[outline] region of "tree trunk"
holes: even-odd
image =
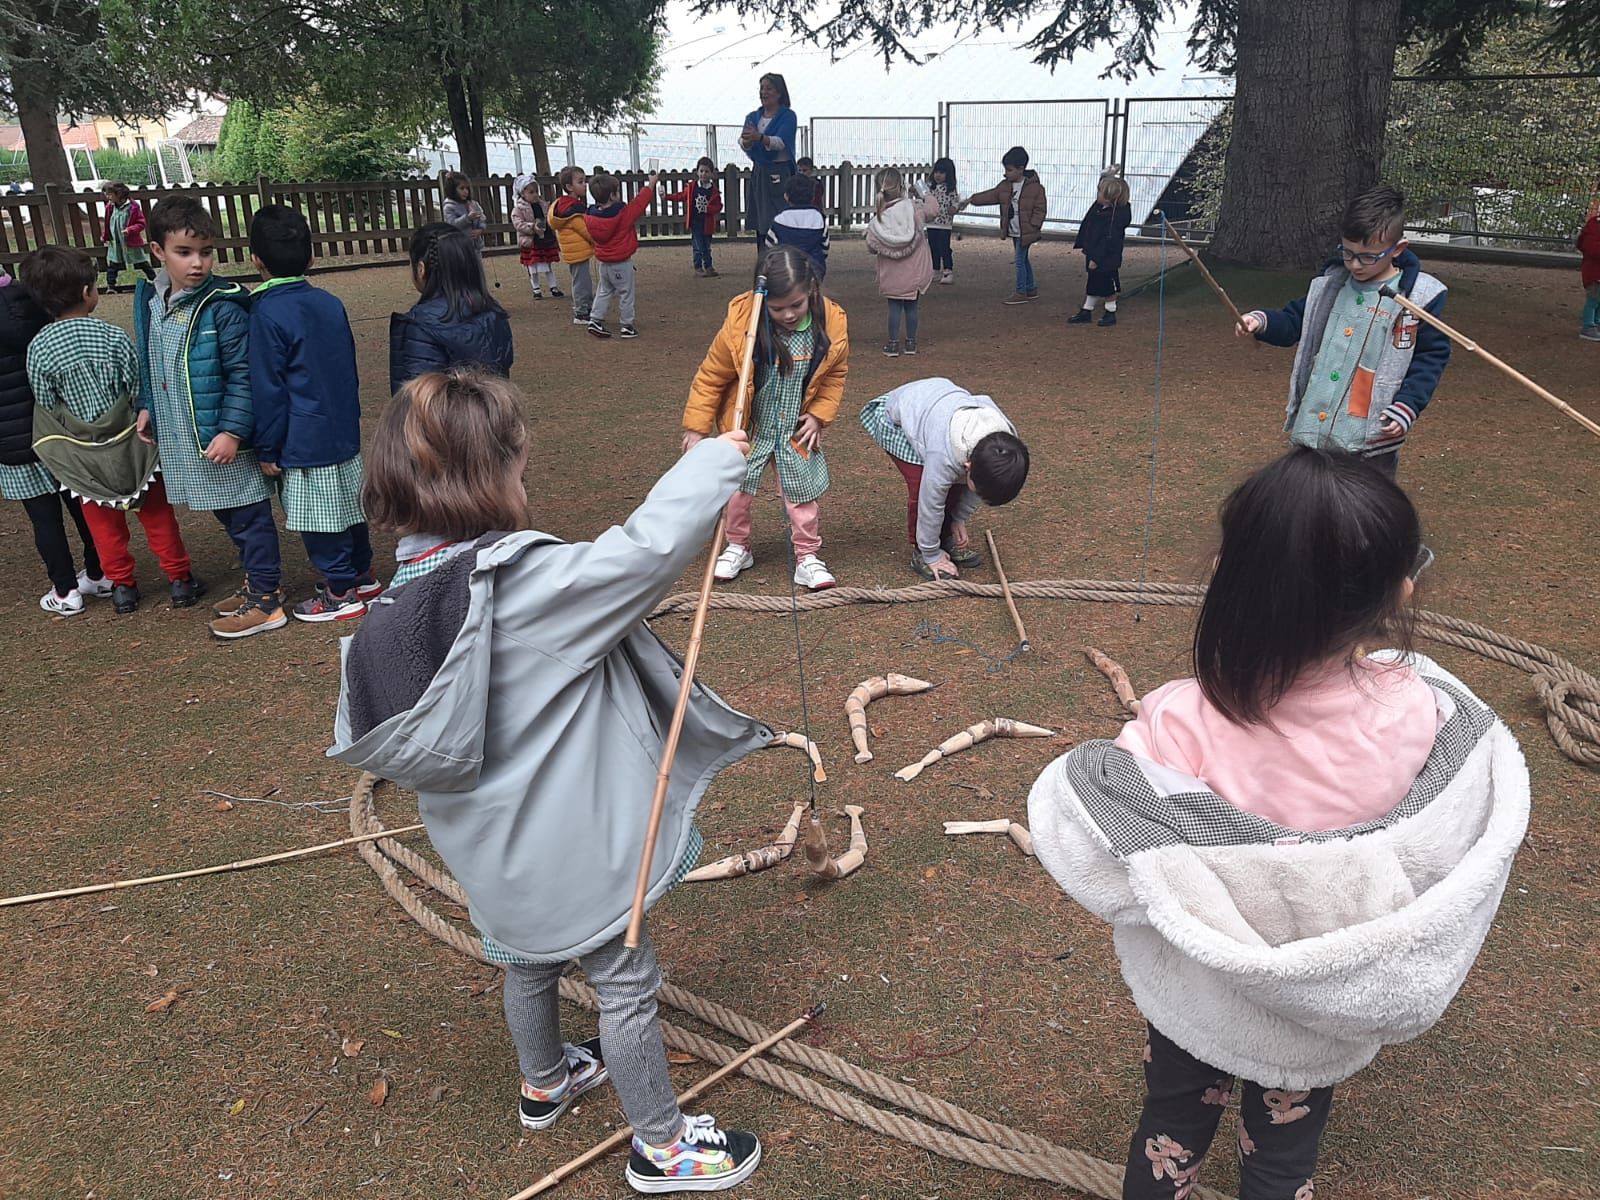
[[[1240,0],[1237,32],[1236,91],[1217,234],[1211,250],[1218,260],[1258,269],[1305,269],[1323,260],[1337,243],[1339,216],[1349,200],[1379,179],[1385,125],[1397,45],[1401,0],[1324,0],[1316,4],[1287,4],[1274,0]]]
[[[487,158],[486,135],[482,101],[467,79],[458,73],[450,72],[445,75],[446,98],[453,134],[457,144],[461,174],[476,179],[489,175]]]
[[[41,194],[47,184],[56,184],[71,191],[72,175],[60,133],[58,121],[59,87],[49,73],[28,62],[14,61],[12,65],[12,85],[19,122],[25,143],[31,180]]]
[[[524,90],[523,97],[524,121],[534,153],[536,173],[541,177],[551,176],[551,170],[548,147],[542,117],[542,107],[537,97]]]

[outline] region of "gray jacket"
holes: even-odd
[[[415,791],[432,842],[468,895],[471,919],[482,933],[529,959],[558,962],[579,956],[615,937],[626,925],[662,744],[678,692],[681,663],[642,621],[704,547],[718,514],[744,478],[745,459],[725,441],[707,438],[666,473],[630,518],[589,543],[568,544],[533,530],[504,535],[396,590],[341,647],[344,669],[332,757]],[[689,843],[694,811],[716,772],[770,741],[771,730],[697,684],[686,715],[650,877],[648,902],[663,896]],[[414,704],[404,680],[421,676]]]

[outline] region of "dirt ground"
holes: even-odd
[[[516,1070],[494,975],[433,942],[389,901],[366,866],[350,852],[294,865],[0,913],[0,1197],[505,1197],[598,1139],[620,1118],[609,1090],[583,1103],[548,1134],[524,1139],[514,1113]],[[825,805],[864,804],[872,850],[862,873],[829,887],[791,865],[740,881],[680,888],[655,911],[651,929],[675,981],[775,1026],[821,998],[830,1009],[810,1040],[993,1118],[1119,1161],[1140,1100],[1143,1027],[1120,979],[1107,931],[1002,839],[944,839],[942,819],[1017,817],[1036,772],[1076,741],[1117,731],[1115,700],[1079,652],[1089,642],[1120,659],[1143,691],[1184,672],[1191,611],[1024,601],[1035,652],[990,670],[1015,641],[1001,604],[964,600],[912,607],[850,608],[800,617],[812,726],[830,770]],[[1126,299],[1117,329],[1063,325],[1081,299],[1082,259],[1056,243],[1035,252],[1041,299],[1008,309],[1009,251],[996,238],[957,242],[957,281],[924,299],[919,358],[882,357],[884,311],[861,243],[837,242],[828,288],[849,310],[854,338],[846,407],[826,440],[835,485],[823,503],[824,556],[844,584],[909,584],[900,481],[854,421],[864,401],[915,376],[946,374],[1001,401],[1033,447],[1034,475],[1019,502],[978,519],[996,533],[1012,578],[1136,578],[1141,571],[1159,340],[1160,436],[1147,570],[1153,580],[1196,581],[1214,545],[1214,510],[1230,484],[1278,450],[1289,352],[1235,345],[1220,307],[1191,280]],[[337,685],[337,629],[299,625],[234,646],[208,641],[201,613],[170,610],[141,547],[147,606],[121,619],[102,601],[72,622],[48,621],[36,606],[45,582],[19,505],[0,505],[0,714],[6,729],[0,893],[10,894],[215,863],[340,837],[346,818],[296,805],[348,796],[351,773],[324,759]],[[1525,676],[1447,647],[1424,645],[1496,706],[1523,743],[1534,778],[1533,823],[1485,951],[1441,1023],[1339,1088],[1318,1176],[1319,1198],[1595,1197],[1600,1136],[1596,777],[1556,752]],[[1439,562],[1424,582],[1422,603],[1552,647],[1592,670],[1600,660],[1595,439],[1459,351],[1403,456],[1401,478],[1418,500]],[[720,280],[693,278],[687,248],[650,247],[639,256],[640,340],[597,343],[572,325],[565,301],[532,301],[513,259],[496,261],[535,434],[528,480],[537,525],[579,539],[623,517],[675,456],[685,387],[753,256],[749,245],[718,245]],[[732,1081],[704,1107],[767,1138],[768,1156],[745,1197],[895,1200],[1050,1195],[1046,1186],[947,1162],[836,1121],[749,1081]],[[1445,264],[1452,320],[1581,408],[1600,415],[1600,348],[1576,340],[1577,273]],[[802,722],[789,617],[712,614],[702,676],[733,703],[791,730]],[[768,841],[806,785],[800,756],[774,750],[725,773],[701,810],[709,857]],[[386,314],[410,302],[403,270],[326,275],[354,319],[370,418],[386,399]],[[939,682],[937,691],[874,706],[878,761],[853,766],[841,702],[856,681],[891,668]],[[993,714],[1057,727],[1058,740],[991,742],[900,784],[889,774],[958,728]],[[781,512],[770,490],[757,505],[756,567],[738,588],[786,595]],[[220,591],[238,580],[230,548],[216,521],[197,513],[183,518],[198,570]],[[1242,306],[1282,302],[1305,285],[1300,275],[1224,277]],[[625,1195],[618,1158],[562,1185],[573,1198]],[[1231,1139],[1220,1138],[1203,1180],[1225,1190],[1236,1181]],[[301,596],[313,582],[301,550],[286,537],[287,585]],[[1160,251],[1135,249],[1123,272],[1128,285],[1155,273]],[[571,1013],[573,1041],[593,1033],[590,1015]],[[104,313],[126,323],[129,299],[112,297]],[[659,630],[681,647],[687,627],[673,618]],[[684,1086],[706,1067],[674,1067]]]

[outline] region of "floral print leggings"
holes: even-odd
[[[1185,1200],[1195,1188],[1201,1164],[1234,1093],[1235,1081],[1231,1076],[1196,1059],[1151,1026],[1143,1057],[1148,1090],[1142,1114],[1131,1142],[1123,1186],[1123,1200]],[[1303,1092],[1265,1088],[1246,1081],[1241,1090],[1237,1134],[1240,1156],[1240,1200],[1314,1200],[1313,1180],[1320,1139],[1331,1111],[1332,1086]]]

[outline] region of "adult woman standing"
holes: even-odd
[[[783,76],[775,73],[761,75],[759,82],[760,107],[746,117],[739,143],[753,163],[748,207],[747,228],[764,240],[774,217],[785,205],[783,191],[785,183],[795,173],[797,118],[790,106],[789,96]]]

